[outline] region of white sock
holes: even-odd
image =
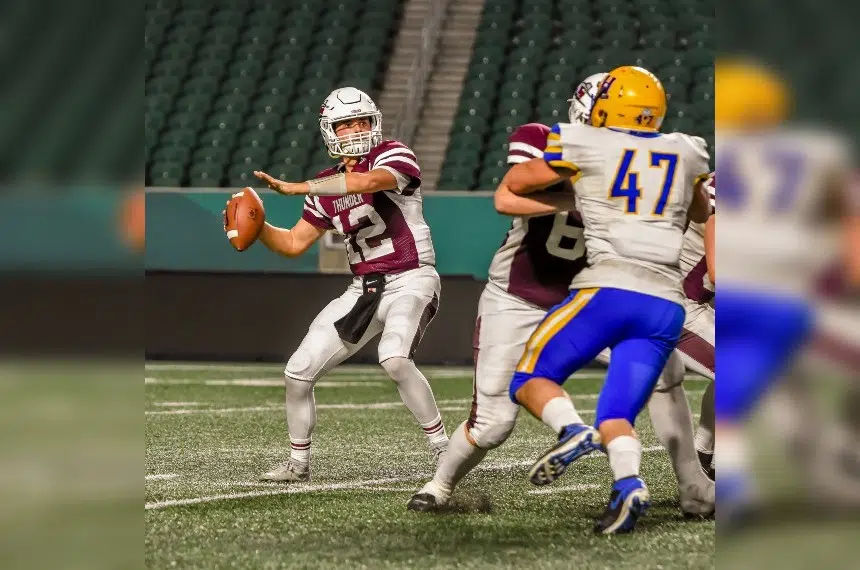
[[[544,407],[541,413],[541,421],[552,428],[556,433],[560,433],[565,426],[572,424],[583,424],[584,422],[577,412],[571,399],[566,396],[560,396],[551,399]]]
[[[612,440],[606,447],[612,472],[616,481],[626,477],[634,476],[638,476],[640,467],[642,451],[642,446],[640,441],[634,437],[630,436],[619,436]]]
[[[448,437],[440,415],[438,415],[430,422],[421,426],[431,445],[444,443],[448,441]]]
[[[488,451],[474,446],[468,440],[466,436],[467,423],[463,422],[451,436],[446,453],[442,457],[439,463],[433,480],[439,489],[450,495],[457,484],[467,474],[485,457]]]
[[[312,382],[300,380],[286,376],[286,410],[288,429],[290,437],[291,449],[290,458],[307,463],[310,457],[311,435],[316,423],[316,416],[314,395]]]
[[[722,473],[733,473],[746,471],[748,466],[748,457],[747,446],[742,433],[736,429],[717,430],[717,435],[716,448],[720,452],[715,454],[714,466],[717,466],[717,457],[719,457],[719,468]]]
[[[396,384],[402,400],[424,430],[431,444],[446,442],[448,439],[432,390],[426,378],[415,365],[412,360],[401,357],[392,357],[380,363]]]
[[[291,459],[304,463],[308,463],[310,459],[311,443],[311,439],[303,440],[295,440],[291,438],[290,443],[291,450],[290,455]]]
[[[666,391],[654,391],[648,404],[651,420],[659,440],[669,453],[672,464],[680,487],[692,484],[707,485],[707,478],[702,471],[694,444],[692,416],[683,386],[679,384]]]
[[[711,381],[705,391],[701,405],[699,424],[695,434],[695,446],[698,451],[713,453],[714,449],[714,400],[715,396],[714,389],[714,382]]]

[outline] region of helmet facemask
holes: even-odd
[[[607,73],[598,73],[588,77],[580,83],[576,89],[572,98],[568,99],[570,106],[568,112],[570,123],[590,124],[591,112],[600,87]]]
[[[359,157],[367,154],[382,141],[381,113],[377,111],[370,113],[358,114],[342,118],[335,121],[325,117],[320,118],[320,127],[326,145],[330,154],[336,156]],[[335,132],[336,123],[361,118],[368,118],[370,123],[370,131],[354,132],[339,137]]]

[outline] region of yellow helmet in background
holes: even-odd
[[[658,132],[666,113],[667,106],[664,88],[656,76],[644,68],[632,66],[623,66],[610,71],[601,83],[591,112],[591,125],[598,127],[613,127],[641,131]]]
[[[731,129],[757,129],[778,124],[785,120],[788,113],[790,96],[784,81],[771,70],[756,62],[744,60],[732,60],[718,59],[715,64],[715,127]]]

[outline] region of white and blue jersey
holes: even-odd
[[[720,136],[717,167],[720,189],[720,212],[717,239],[720,279],[716,316],[717,362],[722,378],[715,402],[715,413],[720,420],[738,421],[747,415],[762,395],[791,362],[814,330],[815,312],[810,297],[821,272],[833,262],[838,250],[838,238],[833,225],[825,222],[829,210],[831,219],[847,213],[846,208],[856,207],[856,201],[846,194],[850,154],[846,145],[829,133],[775,130],[762,133]]]
[[[543,157],[550,166],[574,171],[577,209],[582,216],[589,265],[572,279],[570,297],[550,311],[532,335],[511,382],[510,393],[515,402],[517,389],[530,379],[540,377],[561,383],[606,348],[613,350],[607,377],[598,402],[597,426],[606,419],[624,418],[632,423],[650,395],[670,353],[677,344],[685,316],[680,259],[688,213],[696,183],[708,177],[708,157],[703,140],[681,134],[643,133],[560,123],[553,128]]]

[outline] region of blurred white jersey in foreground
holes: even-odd
[[[736,134],[725,132],[717,134],[717,171],[720,187],[720,209],[717,224],[717,263],[720,285],[806,296],[811,293],[818,278],[826,267],[834,261],[839,251],[839,217],[846,214],[847,200],[856,202],[856,197],[849,196],[848,177],[851,170],[850,149],[847,143],[835,135],[826,131],[775,129],[764,132]]]

